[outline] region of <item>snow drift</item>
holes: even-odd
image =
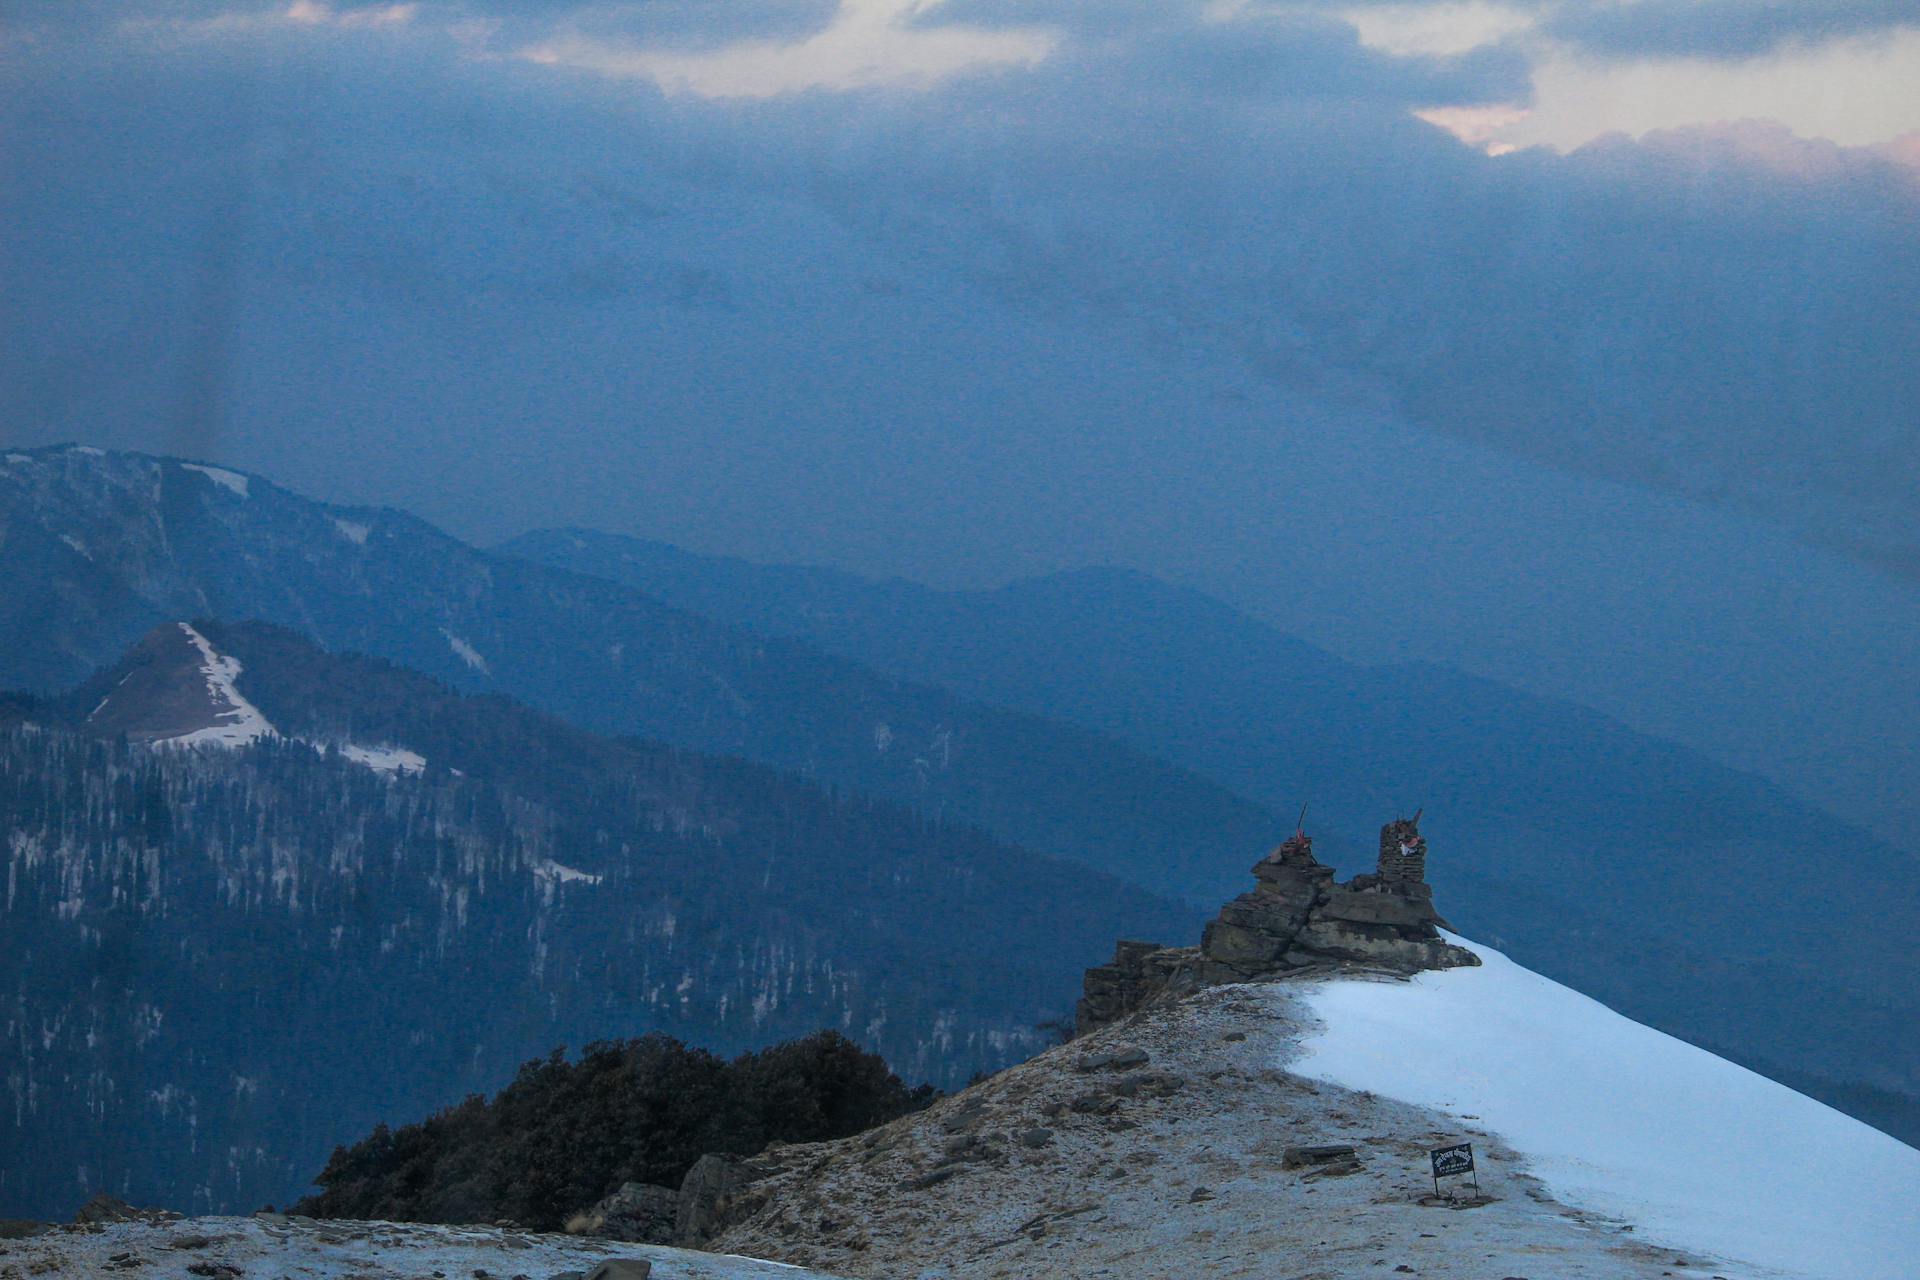
[[[1580,994],[1518,966],[1497,951],[1448,936],[1481,956],[1481,967],[1422,973],[1405,982],[1343,978],[1314,985],[1301,994],[1321,1024],[1286,1067],[1299,1074],[1431,1108],[1495,1133],[1530,1160],[1531,1170],[1566,1204],[1625,1220],[1647,1241],[1709,1253],[1777,1275],[1832,1280],[1910,1280],[1920,1269],[1920,1151],[1737,1065],[1618,1014]]]

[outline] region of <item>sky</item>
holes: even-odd
[[[154,449],[252,468],[322,498],[402,505],[480,542],[572,522],[718,551],[971,586],[1091,563],[1126,563],[1209,591],[1352,658],[1433,660],[1592,706],[1769,776],[1913,849],[1920,826],[1920,685],[1907,668],[1920,613],[1920,305],[1920,0],[1652,0],[1415,4],[1154,0],[426,0],[354,4],[299,0],[6,0],[0,34],[0,438]]]

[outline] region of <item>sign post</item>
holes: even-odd
[[[1475,1196],[1481,1195],[1477,1179],[1477,1173],[1471,1143],[1463,1143],[1429,1150],[1436,1199],[1440,1194],[1439,1179],[1444,1176],[1472,1175]]]

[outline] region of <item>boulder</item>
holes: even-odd
[[[699,1247],[723,1228],[732,1197],[750,1179],[741,1159],[735,1156],[710,1153],[699,1158],[684,1178],[677,1197],[673,1242],[683,1247]]]
[[[644,1259],[610,1259],[600,1263],[586,1274],[586,1280],[648,1280],[652,1273],[652,1262]]]
[[[163,1210],[137,1208],[104,1192],[99,1192],[85,1202],[75,1214],[74,1223],[80,1225],[95,1225],[108,1223],[134,1221],[157,1223],[180,1218],[178,1214]]]
[[[671,1244],[676,1236],[679,1194],[672,1188],[629,1182],[588,1210],[565,1223],[569,1234],[592,1236],[637,1243]]]
[[[1083,995],[1076,1008],[1075,1035],[1086,1035],[1160,999],[1185,995],[1199,988],[1199,952],[1194,948],[1170,948],[1134,941],[1121,941],[1117,946],[1113,962],[1086,970],[1083,982]]]
[[[1283,1165],[1288,1168],[1298,1168],[1329,1164],[1352,1159],[1358,1154],[1355,1146],[1348,1144],[1322,1144],[1315,1145],[1287,1146],[1283,1153]]]

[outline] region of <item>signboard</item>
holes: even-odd
[[[1429,1150],[1436,1198],[1439,1194],[1439,1180],[1443,1177],[1459,1175],[1472,1175],[1476,1197],[1479,1193],[1475,1163],[1471,1143],[1463,1143]]]

